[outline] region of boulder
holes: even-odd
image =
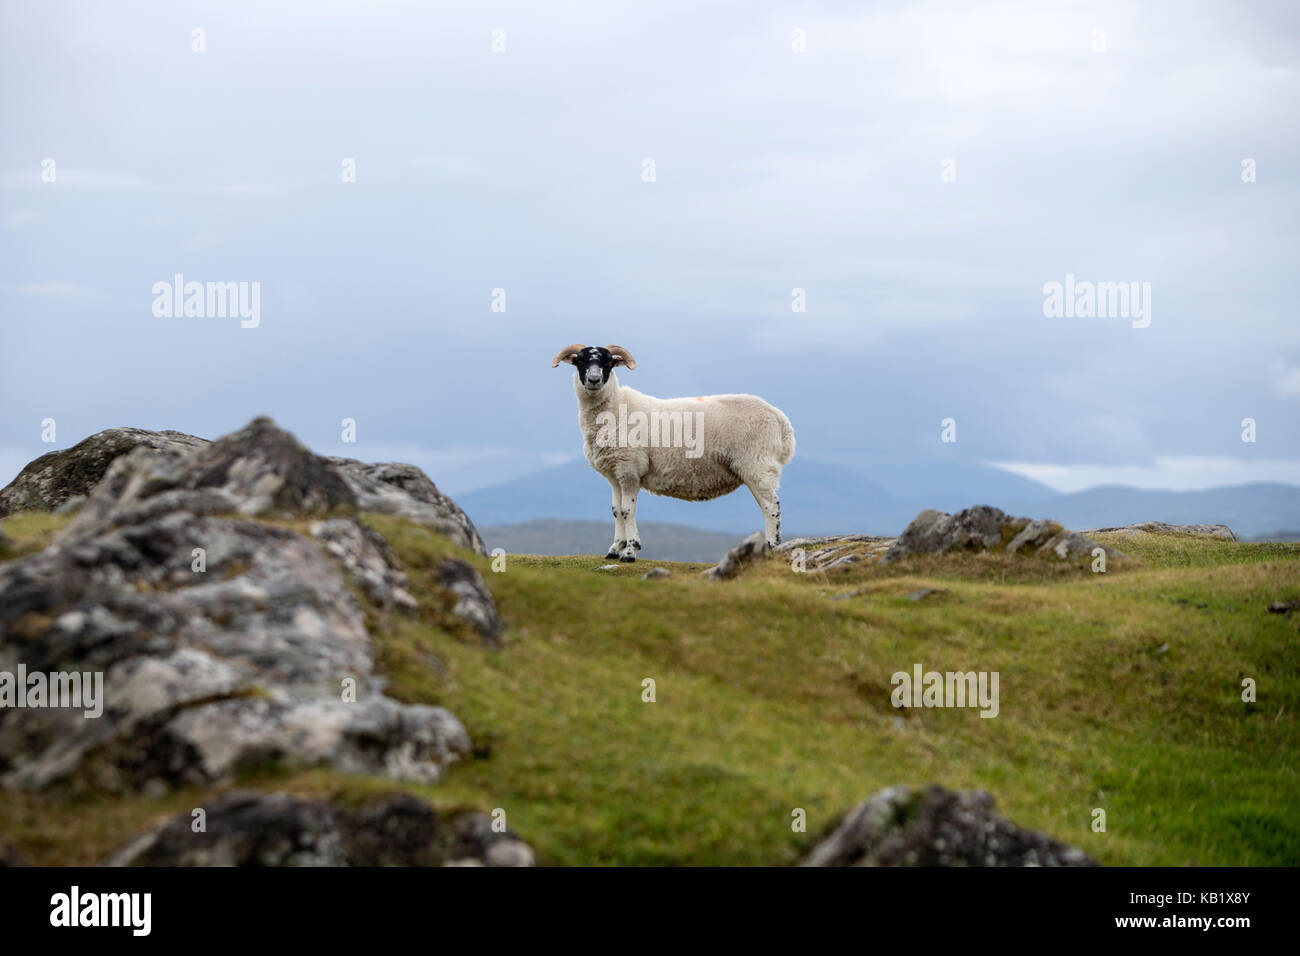
[[[209,783],[268,758],[296,765],[325,764],[339,769],[428,782],[438,779],[444,766],[471,750],[461,722],[443,708],[400,704],[383,695],[363,617],[338,567],[318,542],[287,530],[245,520],[179,511],[84,536],[0,566],[0,672],[103,674],[102,714],[91,718],[70,707],[0,708],[0,786],[38,791],[60,783],[112,791]],[[197,571],[196,547],[204,550],[205,568]]]
[[[368,464],[346,458],[318,457],[269,418],[259,417],[240,430],[213,443],[175,431],[153,432],[130,428],[114,428],[93,435],[69,449],[50,453],[30,463],[0,494],[0,518],[21,510],[54,510],[66,505],[64,512],[76,515],[60,536],[62,541],[181,509],[204,515],[239,514],[246,516],[293,517],[340,510],[393,514],[421,523],[480,555],[488,553],[479,533],[467,515],[416,466],[392,463]]]
[[[1040,832],[1022,829],[994,812],[994,799],[985,791],[962,793],[935,786],[919,791],[903,786],[884,789],[852,809],[803,861],[803,866],[1096,866],[1096,862],[1079,849],[1060,842]]]
[[[468,813],[446,820],[425,802],[407,794],[395,794],[352,807],[280,793],[231,791],[204,805],[204,829],[195,833],[193,813],[184,813],[137,837],[104,861],[107,866],[420,866],[456,865],[531,866],[534,861],[532,850],[511,831],[495,832],[487,816]]]
[[[113,461],[138,447],[181,455],[208,445],[207,440],[175,431],[157,432],[128,427],[107,429],[90,436],[70,448],[48,453],[30,462],[9,485],[0,491],[0,519],[20,511],[35,510],[52,511],[75,496],[86,496],[104,476]]]
[[[1089,556],[1095,548],[1102,547],[1108,558],[1123,558],[1124,554],[1099,544],[1081,533],[1069,531],[1054,521],[1009,516],[999,509],[988,506],[976,506],[953,515],[932,509],[920,512],[881,559],[883,563],[890,563],[912,555],[941,554],[953,551],[1001,551],[1012,554],[1031,551],[1038,555],[1051,555],[1062,560]]]

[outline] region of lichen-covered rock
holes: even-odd
[[[421,469],[408,464],[386,463],[368,464],[345,458],[330,457],[323,459],[333,467],[354,494],[358,509],[407,518],[436,530],[461,546],[486,557],[487,551],[482,539],[473,523],[454,501],[441,492]]]
[[[1223,540],[1237,541],[1237,537],[1227,525],[1219,524],[1170,525],[1156,520],[1117,527],[1097,528],[1086,532],[1090,534],[1110,533],[1133,536],[1145,533],[1150,534],[1185,534],[1207,536]]]
[[[723,580],[733,577],[744,567],[766,556],[769,550],[763,532],[755,532],[731,549],[716,566],[700,573],[708,580]]]
[[[1022,829],[994,812],[994,800],[985,790],[962,794],[934,785],[920,792],[901,785],[883,790],[859,804],[813,849],[802,864],[809,866],[1097,866],[1084,852],[1037,831]]]
[[[264,416],[252,421],[247,427],[185,455],[160,455],[140,447],[113,462],[82,508],[56,540],[64,541],[182,510],[199,515],[236,514],[247,516],[291,517],[356,506],[356,499],[335,470]]]
[[[1100,546],[1109,558],[1124,558],[1122,553],[1098,543],[1078,532],[1073,532],[1052,521],[1009,516],[997,508],[981,505],[952,514],[930,509],[919,513],[881,559],[884,564],[914,555],[939,554],[955,551],[1001,551],[1012,554],[1031,551],[1039,555],[1051,555],[1063,560],[1087,556]]]
[[[840,534],[814,537],[800,537],[781,542],[773,549],[774,553],[786,553],[798,549],[830,550],[857,545],[875,545],[883,543],[892,543],[895,539],[890,537],[860,534]]]
[[[479,635],[484,645],[490,647],[499,647],[504,626],[498,615],[494,599],[478,571],[471,565],[459,558],[440,562],[438,569],[440,583],[455,597],[452,613],[468,622]]]
[[[103,673],[103,714],[90,719],[70,708],[0,708],[0,786],[37,790],[61,783],[107,790],[202,783],[223,778],[251,762],[272,759],[428,781],[471,746],[457,718],[442,709],[399,704],[383,696],[363,618],[338,568],[319,543],[290,531],[236,518],[201,516],[179,511],[99,533],[86,535],[0,566],[0,671]]]
[[[48,453],[30,462],[9,485],[0,491],[0,518],[25,510],[53,510],[75,496],[86,496],[104,476],[113,461],[138,447],[179,455],[191,452],[208,444],[206,440],[175,431],[156,432],[135,428],[112,428],[97,433],[66,449]]]
[[[183,813],[135,839],[109,857],[106,866],[424,866],[452,865],[532,866],[533,851],[511,831],[493,832],[489,817],[470,813],[446,820],[424,801],[399,793],[356,807],[299,798],[289,794],[231,791],[200,807],[204,826],[196,831],[194,812]]]
[[[407,577],[383,537],[368,527],[352,519],[333,519],[314,522],[310,528],[312,535],[323,543],[329,553],[339,560],[349,575],[375,603],[384,606],[417,607],[417,602],[409,592]]]
[[[45,455],[29,464],[0,495],[0,518],[18,510],[51,510],[81,499],[73,521],[59,536],[63,541],[182,509],[195,514],[294,517],[337,510],[369,511],[400,516],[425,525],[482,556],[487,548],[469,517],[416,466],[393,463],[368,464],[349,459],[316,456],[269,418],[259,417],[240,430],[213,442],[176,432],[151,432],[139,429],[110,429],[93,435],[69,449]]]

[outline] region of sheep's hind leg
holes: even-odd
[[[778,492],[779,480],[779,473],[766,475],[759,479],[745,482],[763,513],[765,538],[768,548],[775,548],[780,542],[780,524],[781,510]]]
[[[619,508],[623,522],[624,546],[619,556],[619,560],[625,562],[634,562],[641,545],[635,519],[637,495],[639,491],[639,482],[635,479],[620,480],[621,502]]]
[[[623,549],[627,546],[627,536],[624,518],[622,514],[621,495],[621,489],[617,483],[611,481],[612,491],[612,505],[611,509],[615,523],[614,540],[605,556],[607,559],[618,558]]]

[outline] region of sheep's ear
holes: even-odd
[[[587,346],[580,344],[574,344],[568,346],[559,352],[554,358],[552,362],[552,368],[557,367],[563,361],[572,364],[573,356],[583,351]]]
[[[636,363],[632,356],[622,347],[615,345],[610,345],[605,347],[614,357],[615,361],[614,365],[624,365],[630,370],[636,369]]]

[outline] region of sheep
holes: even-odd
[[[795,441],[792,426],[784,413],[753,394],[728,394],[689,398],[660,399],[620,385],[614,370],[617,366],[636,369],[635,359],[621,346],[590,347],[575,343],[561,350],[552,361],[552,369],[565,362],[575,366],[574,383],[586,459],[611,484],[615,537],[605,557],[632,563],[641,547],[636,521],[636,497],[642,489],[658,495],[697,501],[715,499],[745,484],[763,512],[765,540],[770,548],[780,543],[780,506],[778,492],[781,469],[794,457]]]

